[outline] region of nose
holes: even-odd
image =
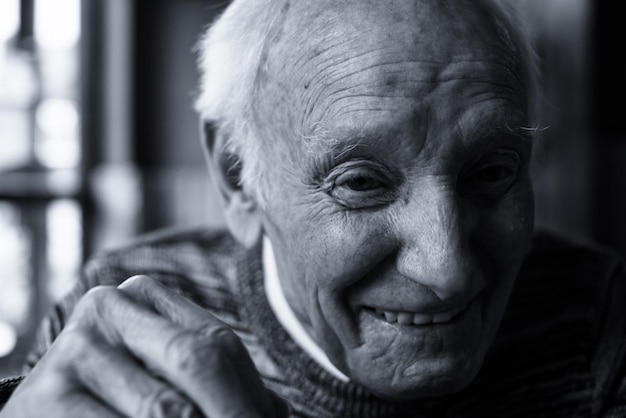
[[[463,302],[474,297],[484,286],[484,276],[472,254],[471,241],[473,227],[471,207],[462,207],[462,202],[457,196],[454,189],[440,184],[434,178],[423,181],[400,211],[397,220],[397,229],[400,240],[400,248],[397,260],[397,268],[400,274],[427,287],[436,294],[439,299],[452,302],[457,301]]]

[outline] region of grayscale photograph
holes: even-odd
[[[626,72],[623,58],[626,30],[619,2],[584,0],[0,0],[0,418],[626,418]]]

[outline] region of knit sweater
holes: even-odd
[[[35,365],[61,331],[78,299],[90,288],[99,285],[117,285],[134,274],[147,274],[210,311],[237,333],[247,348],[266,386],[288,401],[294,417],[336,418],[363,417],[617,417],[626,416],[626,272],[620,259],[605,251],[572,243],[545,232],[536,233],[531,251],[520,272],[509,304],[497,336],[476,379],[463,391],[447,396],[410,402],[397,402],[380,399],[356,383],[340,381],[322,368],[302,351],[279,324],[265,299],[260,246],[246,251],[226,233],[199,229],[190,231],[173,231],[151,234],[122,249],[101,254],[87,264],[82,279],[70,295],[61,301],[41,325],[36,344],[25,366],[25,374]],[[0,406],[19,383],[18,379],[0,381]]]

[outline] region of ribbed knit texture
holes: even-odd
[[[522,268],[498,335],[477,378],[469,387],[458,393],[440,398],[408,402],[393,402],[379,399],[357,384],[341,382],[323,369],[302,351],[281,327],[270,309],[264,294],[260,246],[248,251],[237,245],[227,233],[204,230],[154,233],[123,249],[102,254],[87,265],[84,276],[75,290],[60,303],[42,325],[37,342],[24,369],[27,374],[62,329],[78,299],[90,288],[99,284],[116,285],[135,274],[147,274],[204,307],[236,331],[248,349],[267,387],[289,401],[294,417],[337,418],[362,417],[616,417],[626,416],[625,342],[626,324],[626,275],[621,261],[610,253],[569,243],[546,233],[536,233],[532,251]],[[20,381],[0,380],[0,405]]]

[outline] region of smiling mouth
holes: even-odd
[[[442,324],[450,322],[459,316],[467,310],[471,303],[467,303],[463,305],[449,310],[432,313],[405,312],[403,311],[390,311],[379,308],[365,307],[364,309],[370,312],[387,323],[405,325],[417,325],[421,326],[425,325]]]

